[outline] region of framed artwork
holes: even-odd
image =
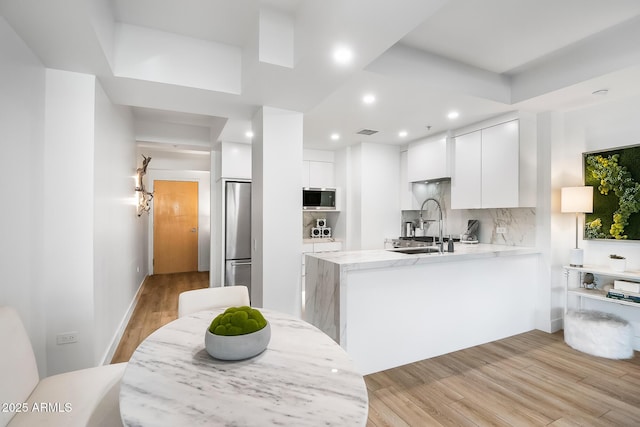
[[[583,153],[584,176],[585,186],[594,186],[593,213],[587,213],[585,220],[585,239],[640,240],[640,145],[636,145],[603,151]]]

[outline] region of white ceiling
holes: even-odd
[[[437,12],[401,40],[404,44],[496,73],[505,73],[620,23],[640,13],[640,3],[636,0],[484,0],[455,0],[447,3]]]
[[[213,140],[250,142],[244,134],[250,127],[251,118],[262,104],[305,112],[304,141],[305,148],[334,149],[362,141],[399,144],[469,124],[506,111],[521,109],[534,111],[567,110],[640,93],[640,19],[640,2],[636,0],[381,0],[108,0],[49,2],[38,0],[0,0],[0,13],[47,67],[95,74],[113,102],[133,107],[140,139],[148,143],[188,145],[190,149],[209,149]],[[195,43],[219,43],[241,52],[241,94],[236,94],[124,76],[114,72],[114,52],[117,47],[117,27],[118,23],[189,37]],[[294,23],[295,64],[292,69],[258,61],[259,15],[264,10],[274,10]],[[348,67],[339,67],[331,61],[331,50],[338,44],[347,44],[354,49],[354,60]],[[360,100],[365,93],[375,93],[376,103],[365,106]],[[604,87],[610,90],[608,97],[593,97],[590,92]],[[368,137],[355,134],[363,127],[380,131]],[[460,111],[460,117],[452,122],[445,116],[452,109]],[[328,137],[336,131],[342,136],[336,143]],[[397,136],[400,129],[410,133],[404,138]]]

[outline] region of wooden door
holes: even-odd
[[[198,267],[198,183],[183,181],[154,181],[153,217],[154,223],[153,231],[154,249],[154,274],[172,273],[197,271]]]

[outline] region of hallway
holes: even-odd
[[[148,276],[144,283],[136,306],[112,360],[111,363],[127,362],[139,344],[149,335],[157,329],[177,318],[178,296],[181,292],[209,287],[209,272],[187,272],[189,273],[159,274]]]

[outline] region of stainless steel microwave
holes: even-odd
[[[336,210],[336,190],[331,188],[303,188],[303,210]]]

